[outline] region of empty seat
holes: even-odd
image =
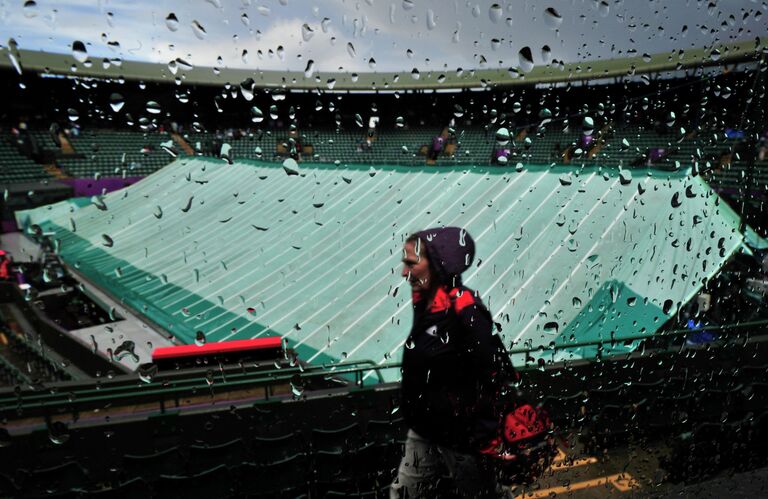
[[[232,479],[230,471],[227,466],[223,464],[197,474],[184,476],[176,475],[160,475],[154,485],[156,497],[167,498],[212,497],[232,497],[235,493],[235,484]]]
[[[79,491],[83,497],[105,498],[114,499],[145,499],[151,496],[152,490],[149,484],[143,478],[134,478],[127,481],[120,483],[113,487],[109,487],[96,490],[84,491]]]
[[[398,419],[384,420],[372,420],[368,421],[364,435],[364,442],[367,444],[371,443],[380,444],[387,444],[395,442],[396,440],[404,438],[406,430],[405,424],[403,418]]]
[[[268,464],[283,461],[288,458],[298,455],[306,454],[306,446],[300,434],[296,433],[290,433],[285,435],[271,438],[261,437],[254,437],[252,444],[252,458],[254,463]]]
[[[78,463],[73,461],[70,461],[59,465],[47,468],[29,471],[20,470],[20,474],[24,476],[21,486],[21,494],[27,496],[48,495],[65,494],[74,489],[87,489],[91,488],[91,482],[87,470]]]
[[[186,462],[184,455],[178,447],[171,447],[171,448],[155,453],[143,455],[124,454],[122,460],[122,467],[124,474],[127,478],[139,477],[151,482],[162,474],[169,475],[177,475],[183,473]]]
[[[352,457],[349,452],[320,450],[313,454],[311,478],[316,495],[322,496],[323,492],[331,488],[335,488],[339,490],[344,490],[354,487],[352,468]]]
[[[216,445],[190,445],[188,451],[187,474],[194,474],[211,469],[218,465],[223,465],[232,466],[246,461],[249,456],[247,449],[242,439],[238,438],[227,442]]]
[[[358,447],[360,443],[361,439],[360,425],[356,422],[345,426],[333,429],[315,428],[312,429],[312,448],[314,452],[320,451],[337,452],[347,451]]]
[[[239,495],[253,497],[265,497],[292,496],[296,497],[306,492],[309,484],[309,473],[308,459],[305,454],[296,454],[283,460],[266,464],[244,463],[232,469],[237,483]]]
[[[9,476],[3,473],[0,473],[0,497],[16,497],[19,492],[19,489],[14,480]]]

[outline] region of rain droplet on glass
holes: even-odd
[[[194,34],[197,38],[201,40],[205,39],[207,33],[203,26],[196,20],[193,20],[191,24],[192,30]]]
[[[556,9],[552,7],[545,8],[544,15],[545,23],[551,28],[557,28],[563,23],[563,19]]]
[[[531,71],[534,67],[533,57],[530,47],[524,46],[518,53],[519,65],[521,70],[526,73]]]
[[[81,41],[77,40],[72,43],[72,52],[73,56],[78,62],[83,63],[87,60],[88,56],[85,44]]]

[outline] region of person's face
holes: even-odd
[[[414,291],[426,291],[430,288],[432,277],[428,260],[424,254],[424,248],[421,248],[419,242],[406,242],[403,248],[403,268],[401,274],[409,283]]]

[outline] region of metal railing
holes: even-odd
[[[366,378],[375,374],[377,385],[385,382],[382,371],[401,368],[401,362],[375,363],[369,359],[328,364],[290,366],[277,363],[274,369],[244,372],[244,367],[233,366],[158,374],[154,378],[143,381],[135,375],[124,375],[94,383],[72,382],[53,383],[24,390],[8,389],[0,391],[0,416],[10,419],[68,412],[75,414],[88,410],[140,403],[159,404],[160,412],[165,412],[169,404],[179,407],[183,398],[218,394],[256,388],[263,390],[260,400],[269,400],[275,397],[275,388],[282,386],[288,389],[284,393],[284,397],[297,398],[316,389],[310,385],[320,382],[325,389],[330,385],[344,386],[350,389],[364,388]],[[570,342],[566,344],[530,345],[509,350],[510,356],[524,354],[527,360],[532,354],[552,353],[553,361],[546,365],[546,369],[557,369],[561,366],[554,362],[554,356],[559,352],[582,348],[595,348],[602,353],[607,345],[616,345],[621,343],[672,340],[698,331],[694,329],[676,329],[649,335],[630,335],[583,342]],[[768,328],[768,319],[721,326],[706,327],[709,332],[734,332],[723,341],[748,341],[752,332]],[[673,353],[682,347],[671,344],[655,345],[653,349],[655,353]],[[520,371],[540,369],[542,364],[526,362],[517,367]],[[633,349],[634,354],[643,355],[645,346],[641,343]],[[582,359],[589,363],[596,359]]]

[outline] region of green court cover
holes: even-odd
[[[251,161],[225,162],[208,158],[181,159],[130,187],[91,200],[83,207],[68,202],[18,213],[19,220],[56,234],[62,259],[106,290],[186,343],[192,343],[200,330],[210,342],[282,334],[306,362],[370,359],[378,363],[398,359],[411,322],[410,290],[400,277],[401,244],[410,232],[434,226],[464,226],[478,243],[475,263],[465,274],[465,284],[477,290],[494,315],[507,345],[558,345],[557,359],[595,356],[595,348],[564,348],[576,342],[653,333],[700,289],[742,243],[738,216],[698,177],[686,172],[569,166],[451,167],[398,167],[351,165],[288,165]],[[619,342],[616,348],[632,349],[634,344]]]

